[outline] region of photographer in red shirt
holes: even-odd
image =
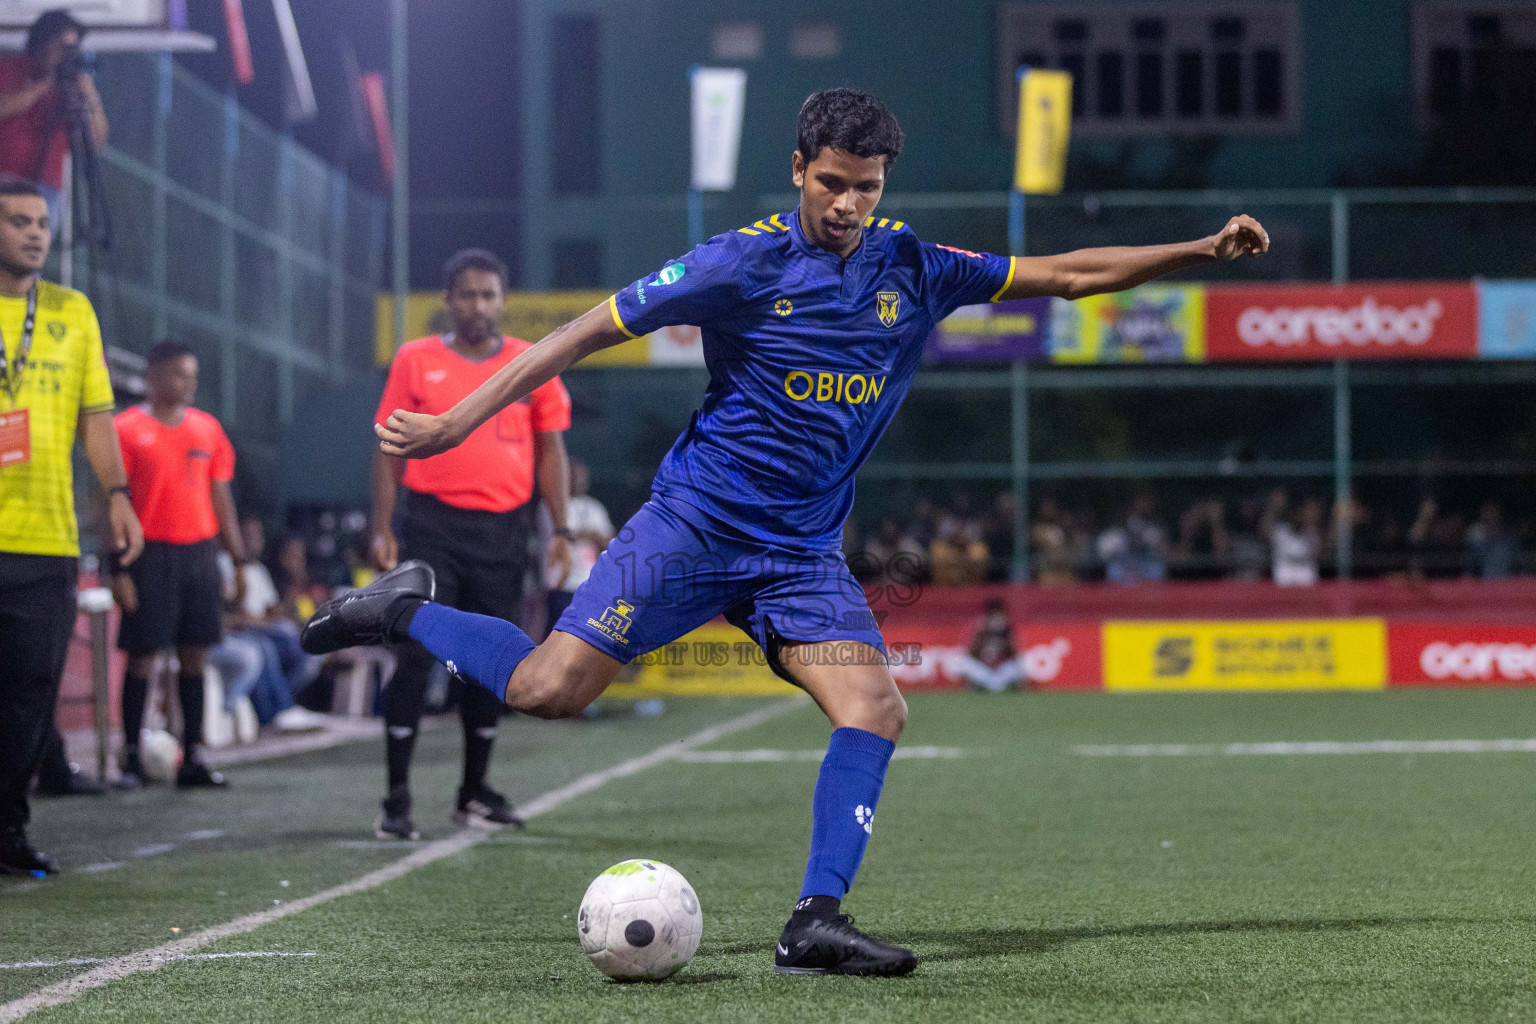
[[[63,185],[63,163],[70,146],[71,109],[82,118],[90,145],[98,150],[107,144],[108,124],[99,94],[90,75],[84,72],[79,48],[86,28],[63,9],[45,12],[29,27],[24,54],[0,56],[0,175],[33,181],[43,189],[54,231],[61,221],[60,198]]]

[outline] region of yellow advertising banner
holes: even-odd
[[[773,696],[793,694],[801,691],[773,675],[759,646],[736,627],[709,624],[693,631],[681,639],[634,661],[633,675],[626,673],[605,692],[609,697],[694,696]]]
[[[1019,80],[1019,112],[1014,190],[1034,194],[1054,194],[1062,192],[1071,125],[1072,79],[1068,72],[1035,68],[1021,69]]]
[[[527,292],[513,291],[507,293],[501,328],[505,334],[536,343],[553,330],[606,301],[611,293],[607,291],[571,291]],[[441,292],[412,292],[406,300],[406,335],[412,339],[451,331],[451,325]],[[650,364],[651,341],[642,339],[622,344],[587,357],[581,365],[609,365],[632,366]],[[394,304],[392,294],[379,294],[376,307],[376,364],[389,366],[394,354]]]
[[[1204,362],[1206,350],[1205,289],[1199,285],[1151,285],[1116,294],[1090,296],[1076,301],[1052,299],[1049,321],[1048,349],[1052,362],[1127,364]]]
[[[1386,625],[1384,619],[1333,619],[1198,621],[1106,621],[1103,631],[1105,689],[1115,691],[1286,690],[1380,689],[1386,686]]]

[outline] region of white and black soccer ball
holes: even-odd
[[[167,784],[174,782],[183,761],[183,751],[179,742],[168,732],[161,730],[145,730],[140,737],[140,759],[145,773],[151,781]]]
[[[579,908],[578,926],[581,945],[594,964],[608,976],[622,980],[663,980],[690,962],[696,951],[702,934],[702,916],[697,896],[685,878],[673,868],[658,861],[638,859],[618,863],[600,874],[590,885]]]

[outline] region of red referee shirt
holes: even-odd
[[[191,545],[218,535],[218,524],[211,498],[211,481],[229,482],[234,475],[235,453],[218,420],[204,411],[188,407],[179,425],[169,427],[155,418],[145,406],[134,406],[115,417],[133,505],[148,541]]]
[[[403,478],[404,486],[459,508],[503,512],[517,508],[529,500],[534,490],[534,432],[564,431],[570,427],[570,397],[557,376],[480,426],[459,446],[432,458],[407,460]],[[439,335],[408,342],[395,356],[375,420],[382,424],[395,409],[435,415],[446,412],[532,344],[523,340],[505,336],[500,353],[481,362],[473,362],[450,349]]]

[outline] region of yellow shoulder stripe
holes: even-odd
[[[608,303],[614,323],[622,333],[631,339],[637,339],[639,336],[630,331],[621,319],[616,302],[616,294],[610,296]]]
[[[872,225],[874,223],[874,219],[872,216],[865,219],[863,226],[867,227]]]
[[[763,233],[750,227],[746,227],[738,229],[738,233],[744,233],[750,235],[757,235]]]
[[[769,220],[772,224],[781,230],[788,231],[788,227],[779,220],[780,214],[776,214],[769,218]]]
[[[904,222],[899,220],[891,223],[891,231],[900,231],[904,226]]]
[[[993,295],[989,301],[994,302],[999,301],[1009,288],[1013,282],[1017,267],[1017,257],[1010,257],[1009,272],[1001,288]]]

